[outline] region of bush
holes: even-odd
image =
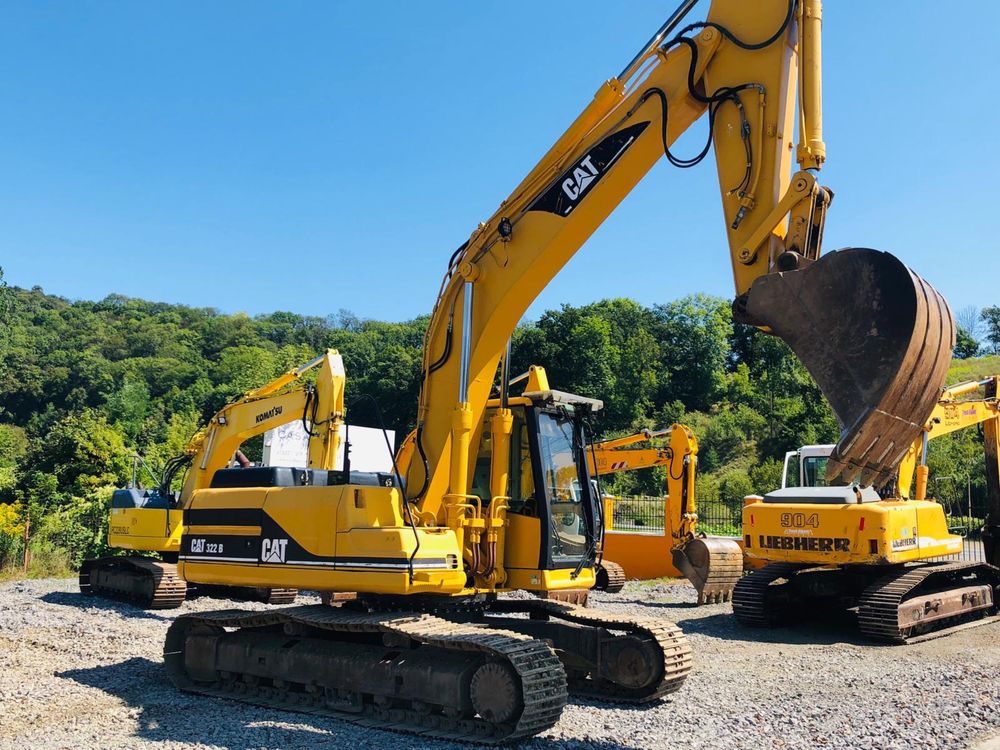
[[[75,568],[79,565],[74,565],[71,552],[45,539],[33,539],[30,544],[30,560],[27,578],[73,577]]]
[[[750,482],[753,488],[753,493],[762,495],[775,490],[780,489],[783,469],[783,463],[769,458],[760,465],[751,470],[750,475]]]
[[[72,505],[56,510],[45,516],[32,540],[32,545],[36,541],[41,545],[49,545],[54,549],[68,550],[69,565],[77,569],[83,560],[104,555],[108,552],[107,539],[108,512],[109,502],[112,492],[112,487],[102,487],[89,492],[85,498],[75,498]]]
[[[720,499],[730,505],[735,505],[742,507],[743,500],[747,495],[752,494],[754,489],[749,476],[744,471],[729,471],[722,475],[719,482]]]
[[[20,564],[23,556],[23,535],[24,529],[16,504],[0,504],[0,572],[7,569]]]

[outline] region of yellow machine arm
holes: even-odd
[[[675,423],[670,428],[654,431],[647,430],[625,437],[596,442],[586,450],[589,471],[593,475],[604,475],[659,466],[667,466],[667,496],[679,501],[677,524],[671,519],[670,524],[675,543],[682,544],[693,537],[697,519],[697,510],[695,498],[695,484],[698,444],[696,438],[688,427]],[[655,438],[668,438],[668,447],[627,448]]]
[[[946,371],[952,337],[950,313],[940,296],[888,254],[856,249],[833,253],[818,262],[824,219],[832,194],[818,184],[815,173],[825,161],[821,105],[821,4],[819,0],[713,0],[707,21],[677,30],[695,0],[686,0],[620,75],[601,84],[593,99],[493,215],[452,256],[425,336],[422,384],[413,452],[405,470],[409,500],[418,502],[421,518],[444,522],[447,506],[463,503],[470,490],[469,465],[498,365],[514,328],[537,295],[662,156],[681,168],[698,163],[714,143],[739,316],[788,340],[820,384],[845,428],[833,465],[849,476],[892,473],[928,415]],[[669,150],[677,138],[707,113],[711,140],[693,159],[682,159]],[[800,171],[791,173],[793,151]],[[800,142],[792,148],[797,126]]]
[[[909,499],[915,473],[917,478],[916,499],[921,500],[926,499],[927,479],[926,455],[927,443],[931,440],[979,424],[984,424],[984,438],[995,443],[1000,421],[1000,405],[997,400],[996,391],[1000,376],[993,376],[984,380],[960,383],[945,390],[925,426],[922,436],[913,443],[900,466],[898,481],[898,494]],[[1000,476],[995,449],[992,460],[987,446],[987,475]],[[976,392],[985,387],[988,395],[981,399],[958,400],[963,396]]]
[[[308,467],[332,469],[339,446],[339,427],[345,415],[344,398],[345,374],[341,355],[335,350],[328,350],[325,354],[280,376],[268,384],[250,391],[221,409],[189,443],[185,455],[191,458],[192,467],[184,484],[179,504],[183,507],[195,491],[209,487],[216,470],[227,467],[241,443],[274,428],[302,418],[310,423]],[[314,384],[301,384],[292,388],[307,372],[320,367]]]
[[[596,442],[587,451],[588,468],[591,475],[606,475],[614,473],[666,465],[671,461],[671,452],[667,449],[653,446],[649,447],[625,449],[630,446],[660,438],[668,437],[673,429],[681,426],[674,425],[668,429],[652,431],[648,430],[628,436]]]
[[[685,426],[675,423],[669,428],[657,431],[648,430],[629,436],[594,443],[586,452],[590,474],[603,475],[658,466],[666,466],[667,499],[665,526],[671,537],[671,554],[674,565],[697,589],[699,604],[727,601],[743,570],[743,552],[735,540],[697,534],[696,479],[698,444],[693,432]],[[667,438],[667,447],[630,448],[635,444],[655,438]]]

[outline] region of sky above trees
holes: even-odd
[[[173,3],[8,3],[0,31],[0,63],[17,74],[0,78],[0,144],[3,260],[11,282],[71,298],[100,299],[112,293],[255,314],[284,309],[321,317],[345,307],[368,319],[405,321],[428,311],[449,255],[508,194],[608,77],[615,75],[676,4],[646,0],[617,7],[595,1],[471,3]],[[995,99],[983,91],[995,63],[993,31],[1000,23],[1000,3],[979,3],[957,42],[942,52],[941,29],[950,17],[936,1],[904,3],[827,3],[824,9],[824,126],[829,158],[821,179],[836,192],[827,227],[825,247],[865,246],[892,251],[937,286],[956,308],[991,305],[999,266],[992,191],[974,188],[1000,166]],[[659,164],[536,302],[529,318],[565,303],[580,305],[607,297],[628,297],[650,306],[700,291],[727,298],[733,293],[714,168],[710,160],[690,171]],[[677,147],[682,154],[701,146],[702,122]]]

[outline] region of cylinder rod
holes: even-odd
[[[459,390],[459,403],[466,403],[468,399],[469,366],[470,362],[473,290],[473,283],[467,280],[464,284],[463,303],[462,331],[460,361]]]
[[[625,81],[651,50],[658,46],[680,23],[687,14],[699,0],[684,0],[678,8],[671,14],[660,28],[628,64],[617,77],[618,81]]]

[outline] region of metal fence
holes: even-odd
[[[618,532],[660,534],[665,533],[665,499],[661,497],[639,496],[615,497],[613,507],[613,517],[607,525],[609,531]]]
[[[936,490],[938,500],[944,507],[948,526],[951,533],[962,536],[965,541],[961,555],[945,558],[984,562],[985,556],[982,535],[986,514],[986,500],[978,498],[965,487],[961,492],[943,482],[938,482]],[[664,497],[637,496],[615,498],[613,516],[608,525],[608,531],[625,533],[664,534],[666,505]],[[738,537],[742,536],[742,502],[721,500],[698,503],[698,530],[709,535]]]
[[[736,500],[699,501],[698,512],[698,531],[715,536],[723,536],[742,537],[742,515],[743,503],[742,499]]]
[[[949,530],[953,534],[961,535],[964,539],[963,550],[957,559],[981,562],[986,562],[985,551],[982,538],[982,534],[987,513],[987,502],[985,496],[977,496],[968,485],[961,487],[948,477],[942,477],[935,480],[932,487],[934,498],[943,505]],[[949,558],[956,559],[956,555]]]
[[[617,497],[614,502],[613,518],[608,525],[608,530],[615,532],[661,534],[665,532],[665,519],[666,503],[664,497],[639,496]],[[701,504],[698,508],[698,530],[711,535],[741,536],[742,512],[742,502],[717,501]],[[671,507],[671,512],[679,512],[675,508]]]

